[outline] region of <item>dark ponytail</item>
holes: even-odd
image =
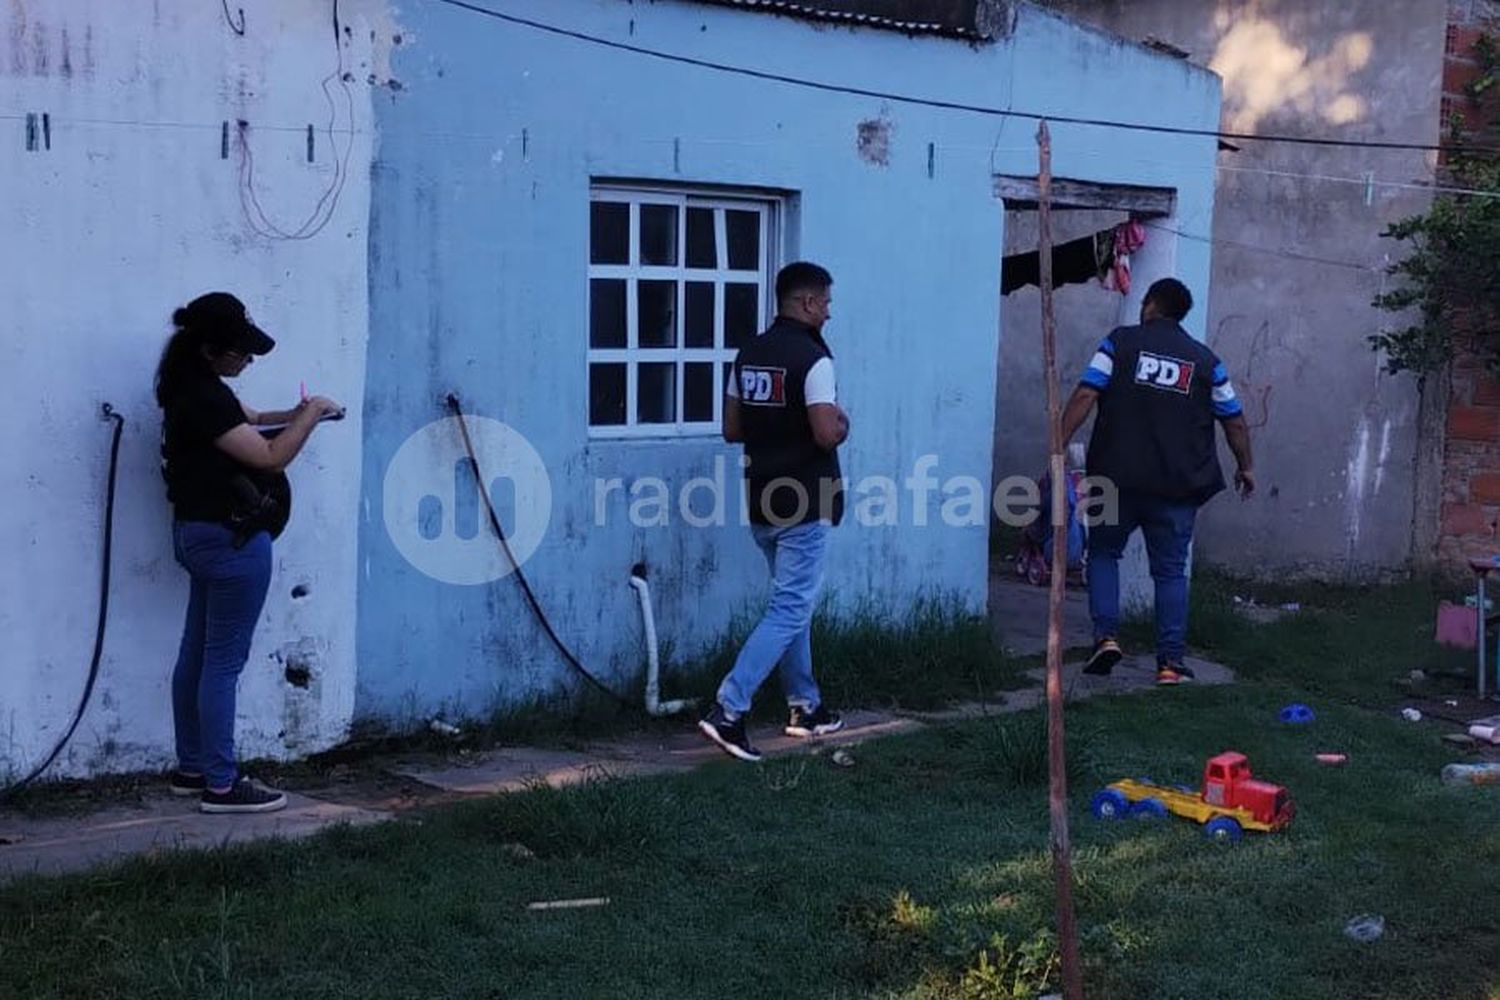
[[[186,380],[211,371],[209,363],[202,350],[209,340],[203,332],[190,326],[190,312],[185,308],[178,308],[173,313],[172,320],[176,330],[163,350],[155,378],[155,396],[159,406],[164,408]]]

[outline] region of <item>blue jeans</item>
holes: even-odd
[[[172,685],[178,766],[183,772],[204,774],[209,788],[222,789],[233,784],[237,777],[234,732],[237,681],[247,660],[253,634],[268,591],[272,567],[271,538],[264,531],[255,535],[239,550],[232,547],[233,532],[213,522],[176,521],[173,528],[174,554],[190,575],[191,585],[185,625]]]
[[[1155,584],[1156,654],[1158,663],[1180,662],[1184,654],[1188,609],[1188,582],[1186,572],[1198,505],[1168,500],[1129,491],[1120,491],[1119,524],[1101,525],[1090,529],[1088,574],[1090,607],[1095,639],[1118,637],[1120,612],[1119,562],[1131,534],[1139,526],[1146,544],[1151,574]]]
[[[766,612],[741,649],[733,668],[718,688],[717,702],[735,718],[748,712],[758,688],[778,665],[782,686],[788,705],[809,709],[821,704],[820,691],[812,673],[811,624],[821,586],[830,525],[820,521],[784,527],[752,525],[752,532],[767,560],[772,577],[773,590]]]

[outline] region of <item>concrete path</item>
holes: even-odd
[[[559,787],[591,779],[685,772],[725,757],[685,718],[680,730],[669,735],[643,734],[609,741],[575,751],[510,746],[477,753],[405,755],[380,764],[380,771],[427,790],[428,794],[391,796],[389,788],[350,786],[311,797],[295,794],[287,811],[261,816],[224,817],[199,814],[195,801],[152,792],[134,807],[117,806],[86,815],[32,819],[0,811],[0,883],[29,873],[56,874],[181,848],[201,848],[273,838],[295,839],[338,824],[361,825],[388,819],[402,810],[450,798],[496,794],[543,783]],[[815,753],[934,725],[1030,709],[1043,702],[1042,670],[1030,671],[1036,686],[996,695],[993,700],[920,713],[850,711],[843,732],[815,741],[792,739],[773,726],[752,728],[752,741],[770,756]],[[991,586],[991,618],[1005,648],[1018,656],[1045,652],[1047,590],[999,577]],[[1076,661],[1065,666],[1065,687],[1073,699],[1138,692],[1154,687],[1154,664],[1149,659],[1124,661],[1109,678],[1086,678]],[[1086,647],[1090,640],[1085,594],[1069,591],[1065,611],[1065,650]],[[1234,678],[1226,667],[1190,658],[1200,684],[1230,683]]]
[[[1046,652],[1049,589],[1028,584],[1016,576],[1007,564],[1005,569],[992,574],[989,589],[989,614],[994,640],[1014,656],[1031,656]],[[1065,591],[1063,611],[1063,650],[1090,647],[1093,640],[1086,591],[1074,587]]]
[[[277,813],[236,817],[210,816],[197,812],[195,799],[177,799],[166,792],[148,797],[138,808],[114,807],[83,816],[25,820],[0,812],[0,882],[28,874],[59,874],[136,856],[153,856],[169,850],[203,848],[268,839],[298,839],[337,824],[363,825],[389,818],[389,813],[343,804],[330,803],[292,794],[287,808]]]

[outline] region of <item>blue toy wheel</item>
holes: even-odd
[[[1131,811],[1132,818],[1151,820],[1165,818],[1169,812],[1164,802],[1156,798],[1146,798],[1135,803]]]
[[[1204,828],[1204,835],[1211,841],[1222,844],[1234,844],[1239,842],[1243,835],[1243,830],[1239,822],[1232,817],[1226,816],[1219,816],[1209,821]]]
[[[1091,803],[1091,812],[1096,818],[1104,820],[1114,820],[1124,818],[1130,811],[1130,803],[1122,793],[1114,789],[1105,789],[1094,796]]]

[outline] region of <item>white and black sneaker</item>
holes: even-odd
[[[816,708],[792,707],[789,721],[784,731],[789,736],[804,738],[829,735],[843,729],[844,722],[839,714],[830,711],[820,703]]]
[[[698,724],[699,728],[705,736],[730,755],[747,762],[759,762],[762,758],[761,753],[751,745],[748,738],[743,717],[733,721],[729,720],[723,708],[716,703],[709,712]]]
[[[242,776],[224,794],[205,789],[202,793],[199,807],[201,812],[213,814],[261,813],[279,811],[287,806],[287,798],[284,793],[257,785],[248,778]]]

